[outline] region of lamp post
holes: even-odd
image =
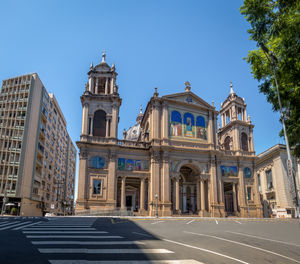
[[[155,194],[155,202],[156,214],[156,218],[158,218],[158,196],[159,195]]]
[[[295,192],[294,197],[293,197],[295,201],[295,217],[298,218],[300,213],[299,210],[299,201],[297,187],[296,181],[293,164],[290,152],[290,149],[287,135],[286,131],[285,120],[284,114],[282,110],[282,107],[277,79],[276,71],[275,66],[278,62],[278,60],[275,54],[267,48],[264,44],[260,43],[259,44],[262,49],[270,63],[271,63],[275,82],[276,90],[277,90],[278,100],[280,111],[281,118],[286,146],[288,159],[287,160],[287,165],[289,181],[290,183],[292,177],[294,190],[291,189],[292,192]]]
[[[6,193],[7,195],[6,185],[5,188],[3,199],[2,202],[1,215],[3,215],[6,205],[5,206],[6,202]]]

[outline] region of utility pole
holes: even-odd
[[[155,194],[155,200],[156,214],[156,218],[158,218],[158,196],[159,195]]]
[[[282,106],[280,97],[279,88],[277,80],[276,69],[275,67],[278,62],[278,60],[275,54],[267,48],[264,44],[260,43],[259,44],[262,49],[270,63],[271,63],[277,92],[281,118],[286,146],[288,159],[287,160],[288,178],[290,185],[290,189],[293,200],[294,198],[295,204],[295,217],[298,218],[300,213],[299,210],[299,200],[297,186],[294,169],[292,159],[291,157],[289,144],[287,135],[286,130],[285,122],[285,118],[284,114],[282,110]]]

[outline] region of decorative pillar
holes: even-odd
[[[89,121],[88,118],[88,103],[84,103],[83,107],[82,118],[82,133],[83,135],[87,135],[88,121]]]
[[[121,183],[121,209],[125,209],[126,203],[125,205],[126,197],[125,191],[126,183],[126,179],[124,175],[121,179],[122,180]]]
[[[232,187],[233,193],[233,201],[234,213],[238,212],[237,211],[237,206],[236,191],[236,185],[237,184],[233,183],[233,189]]]
[[[95,90],[95,94],[98,94],[98,88],[99,78],[96,78],[96,83]]]
[[[209,144],[213,144],[213,138],[214,134],[213,127],[212,114],[209,110],[208,115],[207,131],[207,136],[208,142]]]
[[[198,213],[201,211],[200,206],[201,208],[201,204],[200,189],[200,182],[201,181],[197,180],[196,185],[196,197],[197,209]]]
[[[191,186],[190,189],[191,187],[191,201],[192,211],[195,212],[195,195],[194,197],[195,190],[194,192],[195,186]]]
[[[88,194],[89,186],[87,171],[87,154],[86,150],[84,150],[80,149],[79,158],[79,167],[78,186],[78,194],[76,206],[76,211],[78,211],[86,209],[87,207]]]
[[[163,139],[168,139],[169,134],[168,131],[168,111],[167,106],[164,102],[163,107],[163,115],[162,122],[163,132],[162,130],[163,135]]]
[[[175,209],[177,213],[180,213],[180,205],[179,207],[180,202],[180,198],[179,183],[179,179],[177,176],[175,181],[176,197],[176,202]]]
[[[93,81],[93,77],[89,77],[89,92],[93,93],[91,92],[93,92],[93,88],[94,82]]]
[[[208,196],[207,194],[208,204],[208,212],[212,211],[210,209],[211,200],[210,195],[211,190],[209,189],[211,189],[210,186],[210,182],[211,181],[207,180],[207,190]]]
[[[110,94],[113,94],[114,92],[115,81],[114,78],[111,78],[110,90]]]
[[[160,127],[159,108],[159,102],[155,100],[152,106],[152,117],[153,115],[152,124],[152,128],[153,134],[152,134],[154,139],[158,139],[159,137],[159,133],[161,126]]]
[[[108,94],[108,79],[106,76],[105,81],[105,94]]]
[[[93,134],[93,121],[94,119],[92,115],[89,117],[91,120],[89,126],[90,124],[90,136],[94,135]]]
[[[154,196],[158,195],[158,202],[161,201],[160,184],[160,152],[158,151],[153,151],[151,157],[151,169],[150,188],[150,198],[149,202],[150,206],[150,213],[153,215],[155,215],[156,207],[156,197]]]
[[[169,216],[171,215],[171,211],[170,190],[171,186],[170,185],[170,178],[169,173],[170,169],[169,162],[169,154],[168,152],[164,152],[162,156],[162,162],[163,160],[162,169],[162,173],[161,188],[163,212],[161,213],[165,216]]]
[[[116,153],[113,151],[110,152],[109,160],[109,164],[107,182],[107,202],[106,204],[109,208],[114,209],[115,209],[116,205],[116,193],[117,195],[116,188]]]
[[[107,116],[106,119],[106,137],[109,137],[109,125],[110,117]]]
[[[204,193],[205,195],[204,190],[204,181],[205,180],[201,179],[200,184],[201,188],[200,186],[201,190],[201,208],[202,214],[204,213],[205,209],[205,197]]]
[[[112,105],[112,117],[110,129],[111,130],[110,132],[110,136],[114,138],[117,138],[117,131],[118,123],[117,125],[118,119],[118,106],[116,102],[115,101]]]
[[[145,207],[145,178],[141,178],[140,187],[140,209],[139,207],[140,212],[143,212]]]
[[[185,185],[183,185],[183,212],[184,214],[187,210],[186,206],[187,204],[186,189],[187,186]]]

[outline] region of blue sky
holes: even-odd
[[[278,135],[281,128],[279,121],[279,114],[273,112],[264,95],[258,92],[257,81],[252,78],[250,67],[243,58],[247,56],[248,51],[255,48],[255,43],[249,40],[247,30],[249,26],[239,11],[242,1],[226,1],[222,0],[210,1],[191,0],[187,1],[170,0],[156,1],[113,0],[109,1],[96,0],[92,1],[44,1],[0,1],[0,80],[36,71],[48,91],[54,93],[66,118],[69,133],[74,142],[80,137],[82,109],[80,101],[91,62],[98,65],[103,50],[107,50],[107,60],[109,64],[115,63],[118,76],[119,93],[123,100],[120,112],[119,137],[122,137],[122,130],[134,124],[141,104],[144,110],[156,86],[160,96],[184,91],[184,81],[190,81],[193,92],[209,103],[213,101],[218,110],[229,93],[229,83],[233,82],[235,92],[240,96],[245,98],[250,116],[254,125],[254,137],[255,151],[259,153],[276,144],[285,142]]]

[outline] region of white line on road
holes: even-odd
[[[79,254],[77,253],[86,254],[166,254],[173,253],[175,252],[169,250],[163,249],[141,249],[143,248],[135,249],[100,249],[80,248],[38,248],[39,252],[42,253],[53,254],[60,253],[67,254],[65,253]]]
[[[79,260],[47,260],[52,264],[153,264],[201,264],[205,264],[192,259],[188,259],[186,260],[146,260],[142,261],[138,260],[121,260],[117,261],[115,260],[107,261],[103,261],[95,260],[97,261]]]
[[[150,224],[155,224],[164,222],[166,221],[155,221],[157,222],[153,222]]]
[[[226,232],[240,235],[251,237],[264,240],[275,242],[289,245],[300,247],[300,245],[292,243],[282,241],[270,239],[269,238],[265,238],[254,235],[251,235],[242,233],[230,231],[226,231]]]
[[[194,219],[190,221],[185,224],[190,224],[196,220]]]
[[[237,223],[239,224],[243,224],[242,223],[236,220],[233,221]]]
[[[72,228],[90,228],[93,226],[89,225],[83,225],[85,226],[77,225],[52,225],[40,224],[37,226],[35,227],[52,228],[67,228],[65,227]]]
[[[3,226],[1,225],[9,222],[10,221],[3,221],[5,222],[0,222],[0,226]]]
[[[132,232],[132,233],[144,236],[149,237],[153,237],[153,236],[143,233],[136,232]]]
[[[11,222],[1,225],[0,227],[2,227],[15,224],[17,223],[21,223],[17,221],[13,221],[15,222]],[[26,221],[26,223],[27,223],[27,222]]]
[[[215,219],[216,224],[218,224],[218,221]]]
[[[53,229],[47,228],[25,228],[24,231],[50,231],[48,232],[55,231],[88,231],[97,230],[94,228],[75,228],[77,229],[73,228],[51,228]]]
[[[289,260],[292,261],[297,262],[295,263],[300,263],[300,261],[298,261],[294,259],[278,253],[261,248],[253,246],[239,242],[223,238],[215,236],[203,234],[196,233],[185,231],[183,232],[193,234],[195,235],[208,237],[224,241],[236,244],[243,246],[249,247],[255,249],[272,254]]]
[[[145,243],[138,241],[31,241],[32,244],[37,245],[131,245],[140,244],[144,245]]]
[[[1,230],[5,230],[10,228],[15,227],[22,225],[24,225],[26,223],[30,223],[33,221],[28,221],[30,222],[25,222],[24,224],[24,222],[17,224],[12,224],[8,226],[1,228],[0,229]]]
[[[77,231],[23,231],[24,234],[105,234],[109,232],[104,231],[79,231],[75,230]]]
[[[164,241],[172,243],[183,246],[191,248],[200,250],[206,252],[216,255],[226,258],[236,261],[240,263],[246,264],[250,264],[249,263],[236,258],[232,257],[210,250],[198,247],[186,244],[175,241],[170,240],[166,239],[163,239]]]
[[[125,238],[121,236],[93,236],[79,235],[81,236],[75,235],[46,235],[48,236],[42,235],[40,236],[30,235],[25,236],[28,238],[80,238],[97,239],[108,239]]]
[[[26,224],[22,226],[12,229],[13,230],[19,230],[25,228],[29,226],[32,226],[42,222],[43,221],[39,221],[39,222],[28,224]]]

